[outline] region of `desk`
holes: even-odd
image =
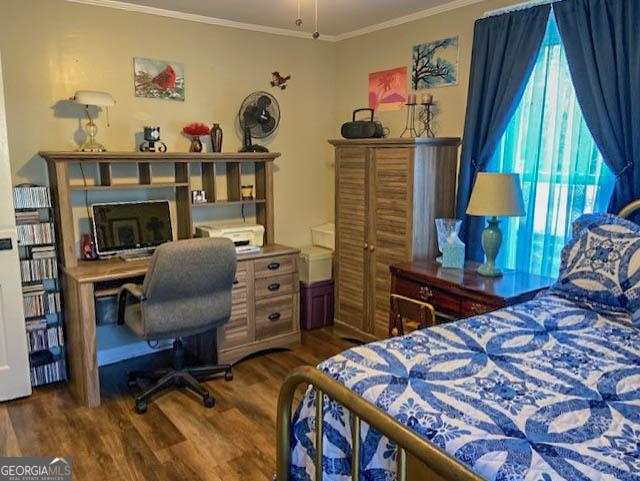
[[[481,276],[476,272],[479,264],[474,262],[466,262],[463,269],[447,269],[433,261],[415,261],[391,265],[391,293],[400,295],[431,304],[440,319],[454,320],[482,314],[530,300],[540,291],[549,287],[554,283],[555,279],[511,270],[505,270],[503,276],[494,278]]]
[[[296,258],[299,251],[294,248],[274,244],[263,247],[259,252],[239,255],[236,281],[233,292],[233,307],[230,321],[218,333],[218,356],[221,363],[232,363],[252,353],[277,347],[291,347],[300,343],[299,319],[299,287]],[[74,266],[63,269],[67,348],[70,373],[69,384],[73,396],[80,402],[93,408],[100,404],[99,368],[97,359],[95,297],[104,283],[121,284],[133,278],[145,276],[150,260],[125,261],[118,259],[93,261],[80,261]],[[209,340],[198,344],[198,355],[210,353],[200,351],[214,348]],[[274,322],[269,320],[274,310],[278,311],[278,320]]]

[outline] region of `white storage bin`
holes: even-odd
[[[328,249],[335,250],[335,223],[327,223],[320,226],[314,227],[311,228],[312,234],[312,242],[314,246],[324,247]]]
[[[298,260],[298,266],[300,281],[308,284],[332,279],[333,252],[325,248],[314,246],[310,246],[302,248]]]

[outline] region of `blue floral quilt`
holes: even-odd
[[[487,479],[496,481],[609,480],[640,480],[640,330],[630,326],[629,316],[617,313],[603,314],[582,307],[569,300],[544,294],[533,301],[485,315],[350,349],[320,364],[320,369],[441,448]],[[351,433],[349,413],[335,402],[326,401],[324,411],[324,481],[344,481],[351,478]],[[293,423],[292,479],[300,481],[314,480],[315,393],[309,389],[296,412]],[[395,479],[397,447],[373,430],[362,426],[361,479],[371,481]]]

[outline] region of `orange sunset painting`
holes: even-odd
[[[390,111],[401,110],[406,102],[407,92],[407,67],[401,67],[383,71],[375,72],[369,74],[369,107],[377,111]]]

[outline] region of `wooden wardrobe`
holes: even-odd
[[[338,324],[352,328],[368,337],[382,338],[388,335],[390,283],[389,266],[393,263],[415,259],[433,259],[437,252],[435,217],[454,217],[456,176],[459,138],[403,138],[387,139],[329,140],[335,148],[335,218],[336,226],[335,287],[335,320]]]

